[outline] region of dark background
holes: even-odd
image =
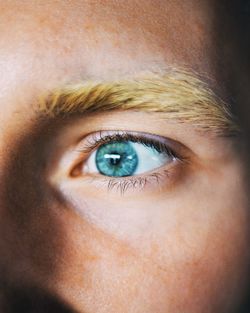
[[[243,130],[242,139],[243,144],[246,149],[246,169],[247,187],[250,192],[250,111],[250,0],[219,0],[214,1],[215,11],[214,38],[217,49],[217,53],[220,59],[217,70],[219,81],[226,83],[226,92],[229,96],[229,102],[233,111],[238,118]],[[237,313],[250,313],[250,276],[249,278],[249,288],[243,304]]]

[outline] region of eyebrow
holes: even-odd
[[[199,76],[190,71],[177,69],[174,69],[163,74],[155,73],[150,73],[143,76],[128,79],[111,81],[87,81],[60,87],[51,91],[47,95],[40,98],[38,107],[40,113],[53,117],[59,116],[80,115],[92,113],[102,113],[110,111],[125,111],[129,110],[151,112],[161,112],[166,120],[172,120],[184,123],[188,123],[204,131],[212,132],[218,135],[227,136],[237,135],[241,131],[231,111],[229,104],[225,102],[218,96],[213,91]]]

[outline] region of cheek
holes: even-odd
[[[116,196],[84,196],[77,190],[70,190],[69,204],[80,214],[67,212],[62,218],[65,235],[65,248],[61,266],[58,270],[58,291],[78,307],[99,312],[125,312],[129,309],[133,312],[222,312],[229,312],[239,300],[247,270],[248,217],[242,187],[237,180],[224,186],[225,178],[221,184],[216,180],[205,180],[197,176],[191,190],[183,187],[167,197],[165,196],[143,200],[139,198],[128,199]]]

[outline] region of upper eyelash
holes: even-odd
[[[130,141],[136,143],[140,143],[148,147],[154,148],[155,149],[159,152],[161,153],[165,153],[170,156],[174,158],[182,160],[181,159],[181,157],[172,149],[167,145],[163,143],[158,140],[150,138],[147,137],[146,134],[142,135],[135,134],[127,132],[124,131],[119,133],[120,132],[109,134],[106,132],[101,131],[96,133],[86,142],[88,143],[84,143],[84,147],[81,147],[81,152],[88,153],[92,151],[102,145],[113,141]]]

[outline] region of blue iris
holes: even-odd
[[[104,144],[98,148],[96,153],[95,162],[98,169],[101,174],[108,176],[120,177],[129,176],[133,175],[136,170],[138,163],[138,157],[136,152],[132,145],[129,141],[117,142],[119,141],[112,141],[114,142]]]

